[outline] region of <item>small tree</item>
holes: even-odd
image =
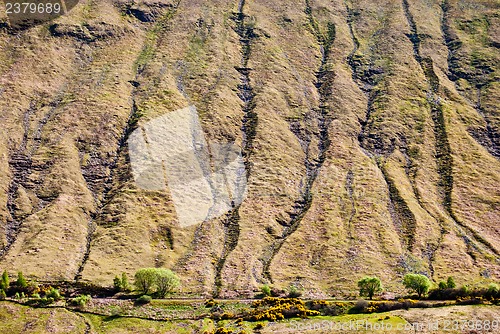
[[[113,281],[113,285],[116,291],[126,291],[130,290],[130,287],[128,282],[128,278],[126,274],[127,273],[122,273],[121,277],[117,275],[114,277]]]
[[[440,290],[443,290],[447,288],[447,283],[443,281],[439,282],[439,286],[438,284]]]
[[[454,289],[456,286],[455,282],[453,278],[453,277],[449,276],[451,277],[448,277],[447,282],[446,284],[447,288]]]
[[[375,277],[365,276],[365,277],[358,281],[358,286],[360,290],[360,296],[367,296],[370,300],[372,299],[374,294],[379,293],[383,290],[381,282],[379,278]]]
[[[427,293],[431,285],[431,283],[429,279],[424,275],[418,274],[406,274],[403,279],[403,285],[408,289],[412,290],[417,293],[420,299],[423,294]]]
[[[138,291],[144,294],[149,294],[151,290],[154,286],[156,283],[156,279],[157,277],[156,272],[156,268],[143,268],[138,270],[135,274],[134,278],[135,278],[134,284]]]
[[[0,289],[7,291],[9,287],[10,283],[8,274],[6,270],[5,270],[2,275],[1,279],[0,280]]]
[[[113,285],[115,289],[115,290],[120,291],[122,290],[122,283],[120,277],[116,276],[115,276],[113,280]]]
[[[271,288],[268,284],[264,285],[260,288],[261,292],[264,296],[271,296]]]
[[[121,286],[122,290],[126,291],[130,290],[130,287],[127,275],[125,272],[123,272],[121,278]]]
[[[23,288],[27,287],[27,282],[25,278],[24,277],[23,273],[21,271],[19,272],[18,273],[18,277],[16,283],[17,286]]]
[[[0,289],[0,300],[5,300],[6,298],[6,294],[4,290],[2,289]]]
[[[180,281],[176,274],[170,270],[161,268],[157,268],[156,271],[156,282],[158,297],[163,298],[172,291],[180,285]]]

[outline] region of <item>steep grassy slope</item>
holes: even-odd
[[[82,280],[109,285],[116,274],[148,266],[173,268],[182,278],[183,293],[228,296],[251,294],[259,284],[270,283],[283,288],[293,284],[303,287],[308,295],[345,295],[355,290],[355,282],[365,274],[378,274],[389,290],[398,290],[400,276],[408,272],[425,273],[436,281],[453,274],[471,282],[500,280],[499,254],[500,250],[500,188],[498,88],[498,3],[484,0],[471,5],[463,1],[378,0],[230,1],[173,0],[169,1],[83,0],[67,16],[27,30],[13,31],[0,23],[0,105],[2,125],[0,140],[0,267],[46,279]],[[127,144],[128,134],[157,117],[189,105],[195,105],[207,140],[221,143],[234,142],[241,147],[248,181],[247,198],[224,216],[189,227],[180,227],[170,192],[140,190],[134,183]]]

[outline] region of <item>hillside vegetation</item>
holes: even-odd
[[[500,8],[495,0],[303,0],[299,1],[231,0],[83,0],[66,16],[25,30],[11,30],[5,17],[0,18],[0,268],[41,280],[74,280],[109,286],[122,271],[132,277],[138,268],[167,267],[179,275],[184,295],[227,297],[251,296],[264,283],[283,289],[295,284],[308,297],[341,297],[356,293],[356,282],[365,275],[378,275],[387,291],[402,292],[401,279],[407,273],[425,274],[436,283],[452,275],[472,285],[500,281],[500,84],[499,80]],[[222,216],[187,227],[180,226],[170,190],[144,190],[135,185],[127,144],[128,135],[155,118],[194,104],[207,142],[234,143],[240,147],[248,179],[246,199]],[[61,309],[42,315],[50,321],[74,317],[74,332],[84,327],[87,320]]]

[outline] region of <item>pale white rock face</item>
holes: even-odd
[[[154,119],[134,131],[129,137],[128,142],[130,158],[135,182],[138,187],[147,190],[165,190],[167,184],[172,196],[180,226],[185,227],[218,217],[226,213],[243,202],[246,192],[246,173],[240,148],[232,143],[207,143],[194,106],[174,111]]]

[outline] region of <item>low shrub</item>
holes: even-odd
[[[204,306],[207,308],[211,308],[217,305],[217,303],[212,299],[208,299],[210,300],[205,301]]]
[[[80,295],[70,300],[70,304],[76,306],[80,307],[84,307],[86,304],[92,300],[92,297],[89,295]]]
[[[46,292],[45,297],[48,298],[52,298],[56,301],[62,299],[61,295],[58,289],[54,288],[50,288],[50,290]]]
[[[116,291],[121,291],[122,289],[122,285],[121,278],[117,276],[115,276],[113,280],[113,287],[114,287]]]
[[[346,313],[350,307],[348,303],[332,302],[328,302],[324,300],[315,300],[306,302],[307,307],[312,310],[319,311],[321,315],[328,316],[336,316],[341,315]]]
[[[365,300],[358,300],[355,304],[349,311],[349,313],[365,313],[367,310],[370,304],[370,303]]]
[[[299,298],[302,294],[302,293],[296,286],[292,285],[291,285],[288,290],[288,298]]]
[[[263,285],[260,289],[261,293],[265,296],[271,296],[271,287],[268,285]]]
[[[54,303],[54,299],[50,297],[49,298],[45,297],[44,298],[34,299],[30,299],[25,303],[28,305],[35,307],[45,307],[53,303]]]
[[[456,288],[436,289],[430,291],[428,297],[429,300],[452,300],[465,299],[469,297],[474,298],[480,297],[486,300],[492,300],[500,298],[500,292],[498,286],[493,283],[486,288],[479,288],[471,289],[466,285],[460,288]]]
[[[252,307],[256,309],[249,313],[245,318],[250,321],[276,321],[295,317],[306,318],[310,316],[315,316],[320,315],[319,311],[308,309],[302,300],[295,298],[285,298],[265,297],[264,299],[253,302]]]
[[[114,289],[118,292],[123,291],[128,291],[130,290],[130,286],[128,282],[128,277],[126,273],[124,271],[119,277],[117,274],[113,280],[113,285]]]
[[[259,330],[264,328],[264,324],[263,323],[259,323],[252,329],[257,330]]]
[[[490,283],[492,284],[489,284],[486,293],[486,295],[491,298],[498,297],[496,296],[500,297],[499,293],[500,291],[500,289],[498,285],[494,283]]]
[[[461,290],[457,289],[445,288],[443,289],[434,289],[429,292],[428,297],[427,299],[432,300],[455,300],[457,297],[464,296]]]
[[[136,299],[135,303],[139,305],[144,305],[150,303],[152,301],[152,297],[148,295],[143,295]]]
[[[220,316],[221,321],[222,320],[227,320],[232,319],[236,316],[232,313],[230,312],[226,312],[224,313]]]
[[[457,300],[457,305],[477,305],[485,303],[485,299],[483,297],[479,296],[476,297],[472,296],[467,296],[469,297],[459,298]]]
[[[236,333],[232,330],[227,328],[224,328],[220,327],[222,328],[217,328],[214,333],[215,334],[231,334]]]
[[[287,291],[273,287],[271,289],[271,296],[274,297],[285,297],[287,295]]]
[[[81,294],[90,295],[93,297],[97,297],[102,298],[109,297],[113,296],[116,292],[113,288],[100,286],[95,284],[88,283],[82,282],[77,282],[72,286],[73,293],[77,294]]]
[[[431,303],[423,301],[408,299],[399,299],[398,301],[372,302],[369,303],[365,301],[358,301],[355,306],[350,309],[348,313],[378,313],[404,309],[405,310],[412,308],[420,308],[439,307],[448,306],[454,303],[450,302]]]

